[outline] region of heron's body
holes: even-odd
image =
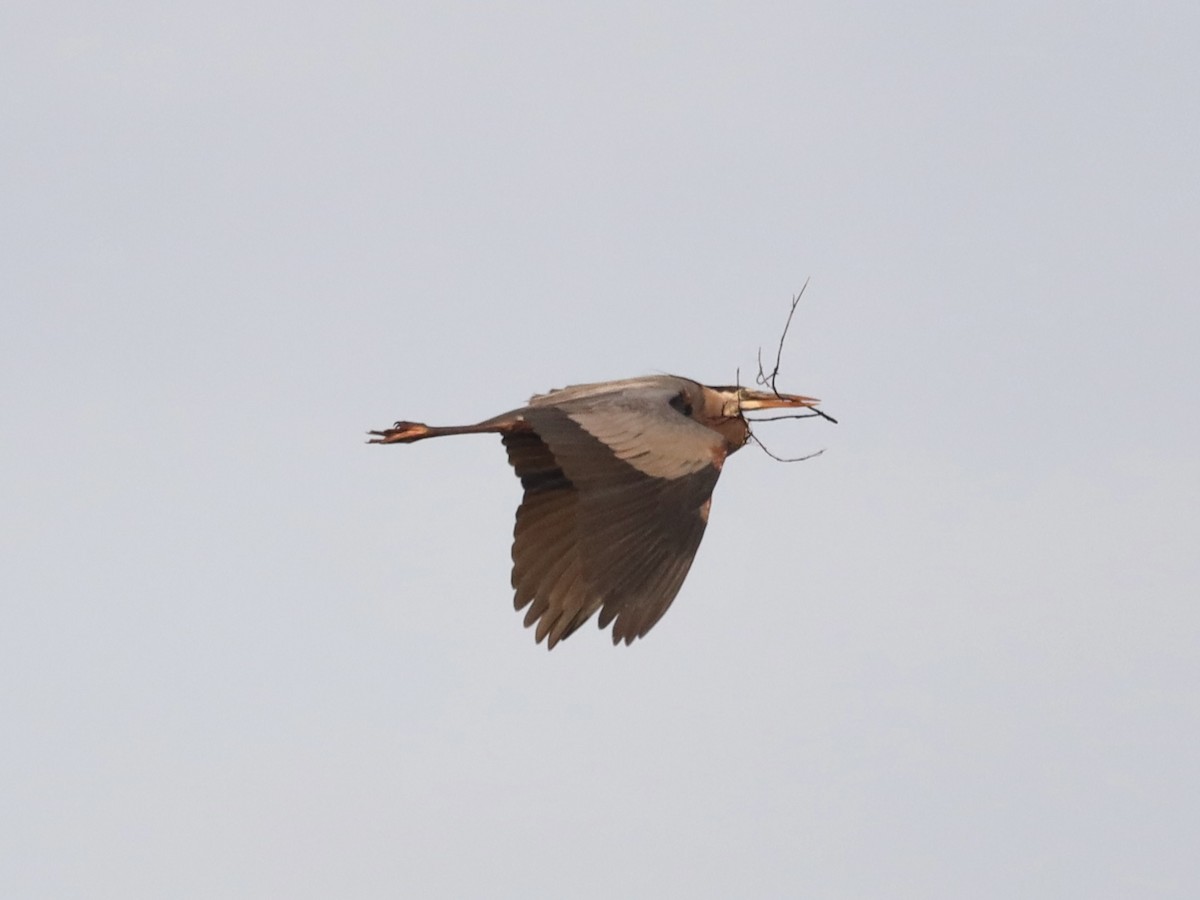
[[[392,429],[372,432],[376,443],[405,443],[450,434],[499,433],[524,491],[514,530],[512,582],[517,610],[527,607],[525,625],[537,623],[536,640],[547,639],[551,648],[598,611],[601,629],[613,622],[612,641],[629,643],[642,636],[658,621],[679,591],[704,533],[713,490],[726,457],[747,443],[750,432],[742,411],[772,407],[805,407],[817,404],[812,398],[752,391],[738,387],[707,387],[684,377],[661,375],[569,387],[532,397],[528,405],[473,425],[439,428],[399,421]]]

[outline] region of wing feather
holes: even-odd
[[[525,488],[514,529],[512,584],[516,609],[525,609],[525,623],[551,648],[597,613],[601,629],[611,624],[613,643],[629,643],[645,634],[661,617],[680,590],[707,526],[706,509],[726,451],[721,435],[690,418],[677,407],[681,393],[700,386],[673,376],[655,376],[605,384],[575,386],[533,398],[529,406],[513,413],[523,427],[503,434],[509,460]]]
[[[575,630],[599,609],[602,629],[614,620],[613,641],[629,643],[647,632],[657,622],[678,593],[700,543],[706,522],[700,511],[710,497],[719,474],[712,450],[719,437],[704,427],[670,459],[663,443],[639,456],[622,458],[578,420],[578,411],[528,408],[522,414],[539,443],[539,472],[557,465],[560,476],[544,480],[572,498],[558,501],[562,516],[550,517],[527,491],[518,515],[514,553],[514,583],[518,608],[532,600],[525,623],[538,622],[536,638],[549,637],[551,646]],[[672,477],[654,476],[633,463],[648,456],[655,458],[655,470],[676,472]],[[541,556],[566,556],[559,566],[550,566]],[[515,469],[523,460],[506,437]],[[662,396],[655,399],[671,415],[677,415]],[[573,519],[571,528],[563,526],[566,518]],[[537,524],[524,525],[524,519],[537,520]]]

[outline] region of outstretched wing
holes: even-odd
[[[679,399],[682,380],[658,378],[632,389],[598,395],[563,397],[559,404],[537,403],[520,412],[528,428],[503,435],[510,461],[526,489],[514,529],[513,576],[516,608],[528,606],[526,626],[537,622],[536,640],[547,638],[551,648],[600,609],[600,627],[613,623],[614,644],[643,636],[663,615],[682,585],[705,530],[709,502],[726,451],[720,435],[690,419]]]

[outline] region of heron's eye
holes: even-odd
[[[693,412],[693,407],[686,394],[681,393],[670,399],[670,405],[684,415],[690,417]]]

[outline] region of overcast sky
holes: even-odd
[[[0,12],[3,260],[0,627],[0,895],[14,898],[641,897],[1008,898],[1200,897],[1200,416],[1200,70],[1196,3],[572,4],[16,3]],[[752,375],[759,346],[772,353],[792,295],[811,277],[781,360],[780,389],[821,397],[840,425],[813,420],[760,427],[777,455],[825,454],[787,466],[748,446],[725,466],[703,547],[676,603],[646,639],[619,649],[590,623],[549,654],[512,610],[508,553],[520,489],[494,436],[373,448],[362,433],[398,420],[474,422],[565,384],[669,371],[719,385]]]

